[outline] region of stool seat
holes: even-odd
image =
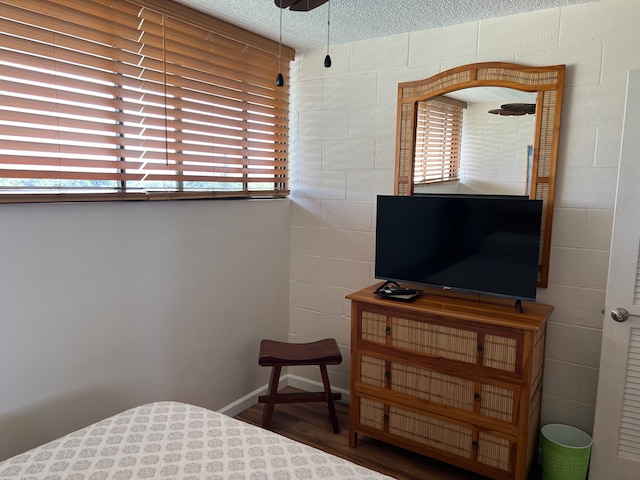
[[[335,339],[331,338],[308,343],[289,343],[270,340],[262,340],[260,346],[259,365],[264,366],[271,366],[278,365],[282,366],[305,365],[333,365],[342,363],[342,357],[339,348]]]
[[[339,424],[336,413],[334,401],[341,398],[341,394],[331,392],[327,369],[326,365],[333,365],[342,363],[342,357],[336,339],[328,338],[319,341],[304,343],[289,343],[265,339],[260,342],[259,365],[272,368],[268,391],[268,395],[261,395],[258,399],[259,403],[265,403],[262,421],[263,428],[270,428],[272,415],[276,403],[327,402],[330,417],[334,432],[339,433]],[[302,366],[305,365],[319,365],[324,388],[323,392],[278,393],[278,386],[281,369],[287,366]]]

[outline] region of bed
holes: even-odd
[[[186,480],[260,480],[337,479],[378,480],[391,478],[269,431],[204,408],[177,402],[157,402],[133,408],[4,461],[0,463],[0,479],[93,480],[181,479]]]

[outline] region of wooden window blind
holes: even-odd
[[[0,202],[30,201],[236,197],[274,197],[288,194],[288,66],[295,52],[276,43],[169,1],[79,0],[0,1]],[[286,86],[275,87],[275,78],[281,67]]]
[[[451,181],[459,179],[459,166],[463,113],[464,103],[442,98],[418,102],[417,115],[414,169],[414,184],[425,184]]]

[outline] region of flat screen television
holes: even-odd
[[[377,196],[375,277],[384,280],[526,300],[536,301],[542,204],[542,200],[531,200],[527,197],[482,195],[419,195],[415,196]]]

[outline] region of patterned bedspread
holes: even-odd
[[[342,479],[377,480],[390,478],[359,466],[342,459],[260,428],[203,408],[176,402],[158,402],[134,408],[77,431],[0,463],[0,479],[95,480],[179,479],[184,480],[255,480]]]

